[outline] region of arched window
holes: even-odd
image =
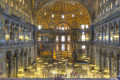
[[[6,0],[6,5],[8,2],[8,0]]]
[[[16,3],[16,10],[18,10],[18,5]]]
[[[61,51],[65,51],[65,44],[62,44],[61,49]]]
[[[56,30],[62,30],[63,31],[71,29],[69,28],[71,27],[67,24],[65,23],[61,23],[56,26]]]
[[[11,7],[13,7],[13,1],[11,0]]]
[[[65,36],[61,36],[61,42],[65,42]]]
[[[59,40],[59,36],[56,36],[56,42],[60,41]]]

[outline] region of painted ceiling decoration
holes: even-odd
[[[96,4],[97,0],[29,0],[30,2],[31,7],[32,5],[32,11],[33,13],[37,13],[43,6],[50,3],[51,1],[54,5],[54,2],[59,1],[64,1],[66,3],[70,4],[75,5],[76,2],[80,3],[85,7],[87,7],[85,8],[89,11],[90,15],[91,13],[92,15],[95,10],[95,2]],[[59,6],[59,5],[58,4],[58,6]]]
[[[73,24],[72,23],[76,21],[77,20],[76,24],[77,23],[79,23],[79,21],[83,20],[81,19],[86,19],[87,21],[87,22],[91,23],[92,16],[95,11],[95,9],[94,5],[97,0],[30,0],[31,10],[32,8],[32,14],[35,21],[34,23],[37,25],[41,24],[41,18],[43,18],[48,22],[53,22],[49,25],[55,26],[51,24],[54,23],[56,24],[60,22],[58,21],[62,21],[62,22],[66,21],[66,22],[71,24],[71,26],[73,26]],[[50,26],[49,26],[49,27],[53,28]]]

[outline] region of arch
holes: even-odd
[[[19,25],[19,23],[16,23],[16,27],[20,26]]]
[[[28,65],[28,49],[27,47],[24,53],[24,69],[26,72]]]
[[[47,2],[45,4],[43,4],[42,8],[40,8],[36,11],[37,12],[36,17],[39,17],[41,13],[43,14],[43,12],[49,11],[47,13],[49,13],[52,14],[51,11],[52,11],[56,14],[60,13],[61,14],[61,11],[59,13],[57,9],[57,12],[56,11],[50,10],[51,9],[51,6],[49,6],[49,3],[52,3],[53,2],[54,4],[53,5],[56,5],[54,0],[53,0],[49,2]],[[79,1],[72,1],[72,0],[69,0],[72,1],[71,3],[75,3],[79,9],[75,9],[75,11],[74,10],[71,10],[72,12],[71,13],[80,13],[81,11],[82,13],[88,14],[88,18],[91,20],[90,14],[87,8],[86,8],[87,7],[79,2]],[[65,12],[63,11],[64,14],[67,14],[71,12],[69,12],[65,10]],[[46,6],[49,6],[48,8],[46,9]],[[73,6],[74,7],[74,6]],[[45,9],[44,8],[45,8]],[[50,8],[50,9],[49,9]],[[53,9],[53,8],[52,8]],[[57,8],[58,9],[58,8]],[[55,9],[56,10],[56,9]],[[76,11],[77,10],[77,11]]]
[[[17,48],[15,51],[15,54],[13,56],[12,62],[13,60],[12,64],[14,69],[13,77],[17,77],[16,78],[18,77],[18,72],[19,60],[19,52]]]
[[[20,64],[20,68],[23,68],[24,64],[24,49],[22,48],[20,52],[20,53],[19,57],[20,55],[19,60]]]
[[[84,20],[80,20],[77,25],[77,28],[80,29],[81,29],[81,25],[84,25],[82,24],[86,25],[87,24],[89,28],[90,24],[90,21],[87,19],[82,19]]]
[[[11,76],[12,64],[12,55],[11,51],[7,51],[6,56],[6,74],[9,79]]]
[[[117,75],[120,75],[120,50],[117,55]]]
[[[5,19],[5,25],[8,24],[9,24],[9,20],[7,19]]]
[[[14,20],[13,22],[12,20],[11,25],[15,25]]]
[[[31,47],[29,47],[28,58],[28,66],[31,65],[31,55],[32,57],[31,51]]]
[[[117,21],[114,21],[114,25],[118,26],[118,25]]]
[[[71,29],[72,29],[71,25],[69,23],[62,21],[64,22],[60,22],[56,24],[55,25],[54,30],[58,25],[62,24],[65,24],[69,26],[70,28]]]
[[[39,25],[37,26],[41,25],[41,29],[50,29],[50,28],[49,24],[47,20],[43,18],[39,18],[39,21],[35,24]]]

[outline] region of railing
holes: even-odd
[[[0,43],[0,47],[13,46],[20,46],[24,45],[33,44],[33,42],[31,41],[27,42],[6,42]]]
[[[62,42],[50,41],[37,41],[37,43],[79,43],[88,44],[92,44],[92,41],[74,41]]]
[[[60,30],[48,29],[42,29],[37,31],[43,33],[49,33],[47,32],[51,31],[59,33],[63,33],[61,32],[65,33],[69,33],[73,31],[83,32],[83,31],[87,32],[90,31],[90,28],[86,29],[78,29],[66,30]]]
[[[101,42],[97,41],[92,44],[95,44],[99,45],[108,46],[119,47],[120,45],[120,43],[118,42],[109,42],[111,43],[107,42]]]
[[[51,78],[16,78],[18,79],[12,78],[1,78],[0,80],[119,80],[116,78],[64,78],[66,79],[58,78],[59,79],[55,78],[57,79]]]

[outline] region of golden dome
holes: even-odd
[[[82,20],[84,19],[88,21],[86,22],[90,22],[91,20],[90,15],[88,11],[85,6],[84,6],[80,3],[74,0],[52,0],[52,1],[50,0],[50,1],[46,3],[37,11],[36,18],[36,23],[37,25],[41,24],[41,19],[45,19],[48,23],[49,24],[49,28],[51,28],[55,27],[56,23],[57,24],[61,22],[65,22],[70,24],[68,25],[74,26],[78,24],[76,23],[78,23]],[[53,23],[54,25],[52,25]]]
[[[81,8],[82,4],[81,6],[78,2],[74,1],[66,0],[60,0],[56,1],[56,0],[54,2],[54,0],[46,4],[44,8],[49,12],[56,13],[56,14],[60,14],[73,13],[78,12],[82,7]]]

